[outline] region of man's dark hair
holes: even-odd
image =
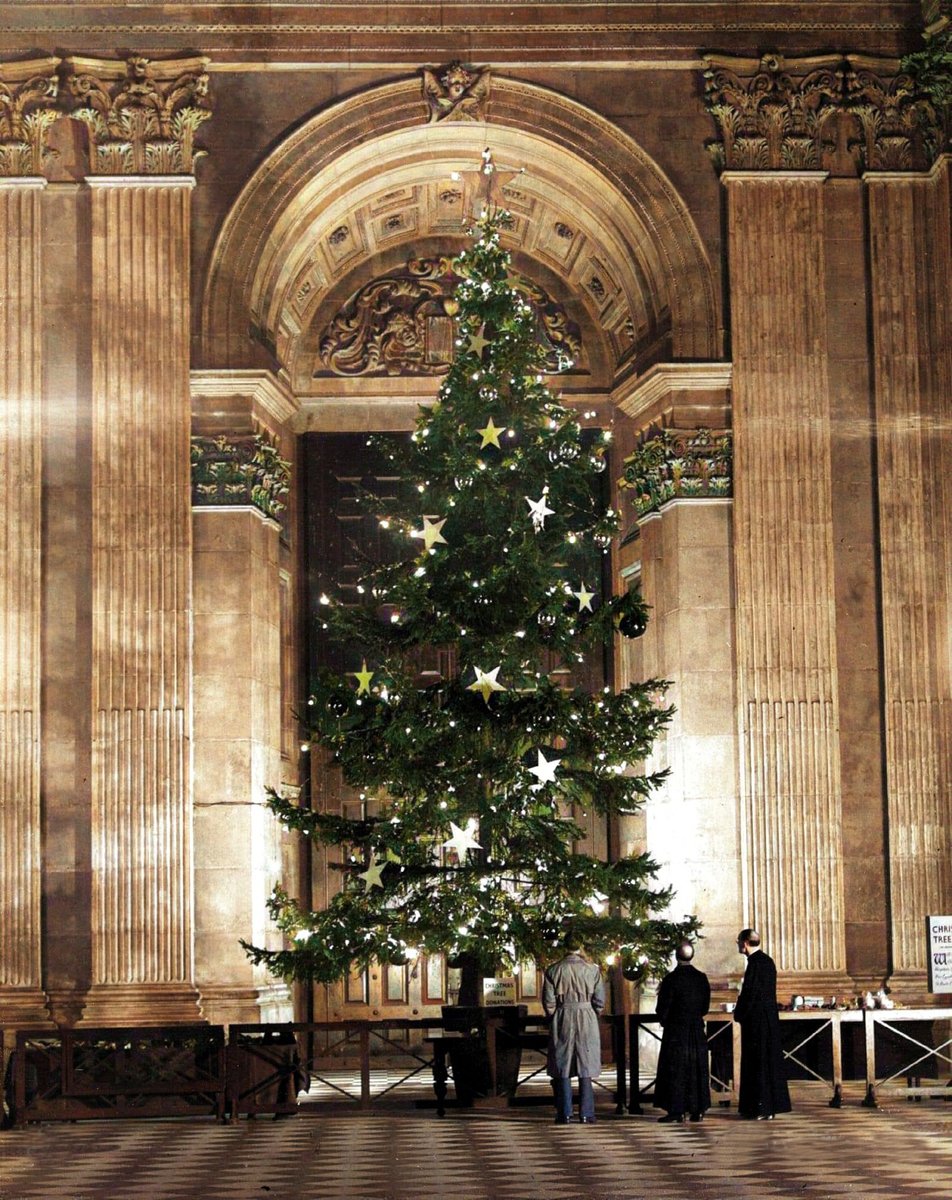
[[[758,932],[752,928],[746,928],[741,931],[738,936],[738,941],[744,942],[753,947],[759,946],[761,942],[761,938]]]

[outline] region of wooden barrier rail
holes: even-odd
[[[31,1121],[203,1115],[225,1116],[226,1076],[224,1031],[220,1026],[195,1025],[191,1026],[45,1030],[18,1030],[15,1039],[11,1071],[8,1067],[6,1124],[13,1125]]]

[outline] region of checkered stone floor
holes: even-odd
[[[949,1200],[952,1195],[952,1103],[892,1101],[875,1111],[860,1107],[861,1091],[848,1091],[843,1109],[831,1110],[822,1091],[794,1084],[795,1111],[770,1123],[741,1122],[732,1109],[714,1108],[701,1125],[658,1125],[656,1110],[640,1116],[617,1116],[603,1092],[595,1126],[554,1126],[550,1107],[448,1111],[444,1119],[405,1100],[365,1112],[313,1109],[282,1121],[261,1117],[224,1126],[209,1120],[48,1123],[0,1133],[0,1200],[490,1200],[766,1200],[777,1197],[828,1200],[841,1197]]]

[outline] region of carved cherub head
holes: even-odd
[[[461,62],[457,61],[451,64],[441,78],[442,83],[449,98],[455,100],[460,98],[467,90],[473,82],[474,76],[462,66]]]

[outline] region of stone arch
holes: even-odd
[[[567,291],[583,296],[592,337],[612,335],[615,371],[626,368],[625,336],[664,348],[656,357],[716,360],[721,354],[718,305],[709,262],[686,205],[658,166],[628,135],[582,104],[535,85],[496,77],[486,122],[426,124],[419,79],[402,80],[345,101],[317,115],[288,137],[251,178],[225,220],[214,249],[203,299],[202,346],[206,366],[235,367],[249,365],[249,328],[271,349],[298,391],[307,374],[301,351],[314,340],[310,328],[316,309],[328,295],[341,292],[343,279],[376,255],[437,237],[460,238],[460,214],[439,209],[447,179],[478,164],[482,147],[491,146],[498,164],[525,167],[514,186],[513,249],[563,278]],[[540,228],[556,225],[578,240],[571,252],[540,241]],[[406,214],[402,226],[393,219],[392,237],[377,228],[377,215],[386,214],[388,202]],[[352,237],[337,259],[327,248]],[[361,228],[349,229],[347,217],[359,211]]]

